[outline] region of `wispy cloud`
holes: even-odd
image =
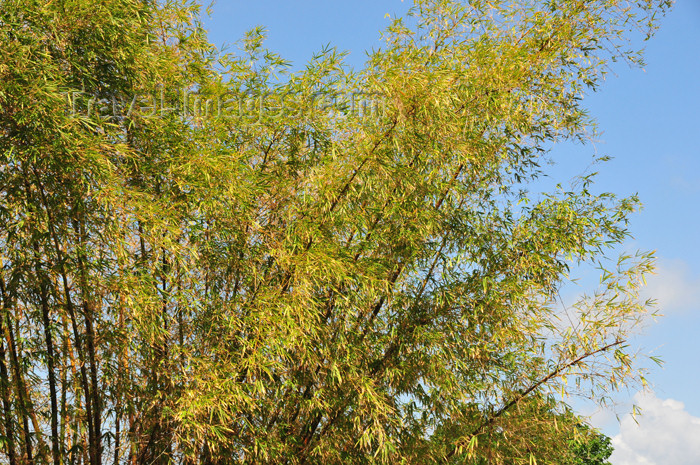
[[[700,309],[700,276],[694,275],[689,265],[682,260],[662,260],[659,264],[656,275],[651,276],[647,279],[648,284],[642,291],[642,297],[656,299],[660,310],[662,314],[676,313]]]
[[[660,399],[653,393],[636,393],[635,402],[642,410],[642,415],[637,416],[637,423],[632,416],[627,416],[621,420],[619,434],[611,438],[615,450],[610,460],[613,465],[700,465],[700,419],[687,412],[683,403],[672,399]]]

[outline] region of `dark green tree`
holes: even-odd
[[[574,459],[571,465],[610,465],[609,459],[614,450],[611,443],[611,439],[605,435],[592,429],[584,424],[578,427],[579,433],[583,433],[583,436],[573,441],[571,446],[573,451]]]

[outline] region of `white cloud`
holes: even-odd
[[[610,459],[611,465],[700,465],[700,419],[687,412],[683,403],[672,399],[661,399],[652,393],[637,393],[634,401],[642,410],[642,415],[637,416],[637,424],[631,416],[624,417],[620,424],[620,433],[612,438],[614,452]]]
[[[681,260],[665,260],[660,262],[655,274],[647,279],[648,285],[642,290],[642,298],[656,299],[661,313],[666,314],[700,309],[700,277],[693,274],[688,264]]]

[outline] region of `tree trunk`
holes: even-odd
[[[0,336],[0,394],[2,397],[4,421],[5,435],[7,439],[7,453],[10,465],[16,465],[16,454],[14,440],[15,437],[12,418],[11,402],[9,394],[10,384],[6,363],[6,352],[4,342]],[[4,334],[3,320],[0,316],[0,334]],[[3,313],[8,310],[3,305]]]
[[[40,292],[40,300],[44,330],[44,334],[47,353],[47,366],[50,397],[50,404],[52,456],[54,465],[60,465],[58,426],[58,412],[55,369],[55,357],[52,334],[51,333],[51,323],[48,298],[47,282],[47,278],[42,271],[39,262],[39,254],[35,247],[36,257],[35,265],[36,277],[39,282]]]

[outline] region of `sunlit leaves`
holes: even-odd
[[[565,139],[585,141],[596,129],[582,105],[583,95],[600,84],[610,58],[639,59],[626,51],[628,33],[664,11],[668,2],[578,1],[416,1],[408,17],[395,20],[385,33],[385,46],[369,54],[366,66],[356,73],[343,64],[344,55],[326,46],[299,73],[289,74],[286,60],[265,48],[263,27],[248,32],[235,53],[218,53],[198,21],[200,6],[189,2],[120,2],[8,2],[0,16],[0,122],[3,314],[2,433],[16,457],[30,452],[46,462],[56,447],[74,463],[432,463],[553,463],[570,458],[557,447],[575,436],[579,421],[562,402],[575,393],[603,401],[608,391],[642,379],[625,340],[646,315],[650,303],[637,301],[639,286],[652,267],[653,255],[641,254],[611,262],[610,253],[630,237],[626,223],[639,201],[594,193],[590,174],[552,192],[528,193],[546,170],[550,148]],[[562,313],[555,299],[578,266],[599,266],[601,286]],[[48,360],[54,361],[55,379],[46,383]],[[49,406],[50,390],[59,396],[56,406]]]

